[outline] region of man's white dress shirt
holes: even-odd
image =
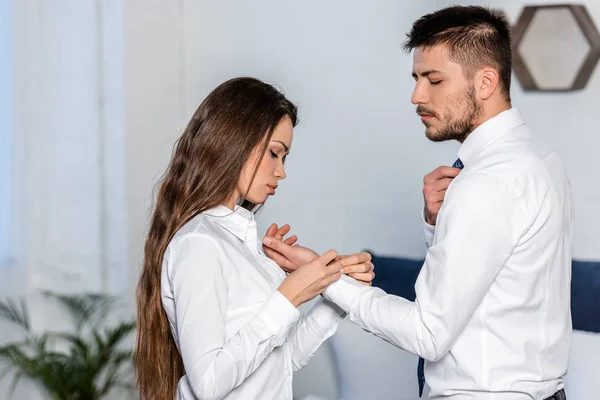
[[[393,344],[425,359],[425,377],[430,389],[430,398],[514,400],[546,399],[564,386],[563,377],[567,371],[572,327],[570,309],[571,250],[573,226],[573,206],[568,179],[557,154],[532,135],[516,109],[510,109],[487,121],[471,133],[459,149],[458,155],[465,167],[449,186],[435,227],[425,224],[425,240],[429,247],[424,264],[415,285],[416,302],[387,294],[378,288],[359,285],[344,276],[325,291],[324,295],[347,311],[352,321]]]
[[[285,272],[264,254],[257,236],[256,222],[252,213],[238,206],[234,212],[222,205],[197,216],[179,230],[170,243],[164,255],[161,284],[162,302],[170,323],[171,330],[182,356],[186,373],[178,384],[178,399],[244,399],[292,399],[292,372],[303,367],[322,343],[334,333],[345,314],[340,308],[321,298],[304,317],[277,289],[286,277]]]

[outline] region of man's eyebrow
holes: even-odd
[[[429,70],[427,70],[420,73],[419,75],[423,77],[426,77],[431,74],[436,73],[441,73],[441,71],[433,69]],[[415,79],[416,78],[419,76],[413,70],[412,75]]]

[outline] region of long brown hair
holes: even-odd
[[[270,85],[253,78],[234,78],[222,84],[212,91],[195,112],[186,129],[175,145],[170,163],[163,177],[157,197],[144,250],[143,270],[137,288],[138,331],[135,357],[136,379],[142,400],[173,400],[176,395],[178,381],[185,374],[183,362],[171,333],[161,299],[161,274],[163,255],[169,243],[177,231],[196,215],[223,203],[230,198],[244,166],[253,151],[262,145],[264,153],[274,129],[285,116],[290,117],[293,125],[297,125],[297,109],[284,95]],[[255,205],[245,204],[249,209]]]

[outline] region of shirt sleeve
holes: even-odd
[[[180,349],[188,381],[195,396],[202,399],[221,399],[238,386],[257,369],[274,348],[283,344],[291,328],[300,316],[299,312],[280,292],[275,291],[260,308],[252,320],[229,339],[226,339],[225,327],[228,304],[228,290],[220,255],[217,247],[208,235],[189,234],[173,242],[170,246],[168,262],[168,274],[175,302],[176,326]]]
[[[416,299],[414,303],[400,297],[387,294],[380,289],[372,287],[360,287],[347,279],[339,279],[324,292],[325,297],[336,303],[349,314],[349,318],[363,328],[399,347],[430,361],[437,361],[448,352],[482,301],[487,291],[513,251],[523,233],[527,224],[518,193],[500,179],[486,173],[469,173],[454,181],[452,189],[447,195],[437,220],[435,237],[427,253],[424,264],[415,285]]]
[[[427,223],[425,217],[424,210],[422,211],[423,231],[423,238],[427,249],[433,244],[433,240],[435,232],[435,226]]]
[[[334,334],[340,322],[347,314],[338,306],[320,297],[306,315],[302,316],[294,328],[290,333],[286,342],[286,346],[290,348],[292,356],[292,364],[295,372],[305,366],[325,340]]]

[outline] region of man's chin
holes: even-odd
[[[432,141],[439,141],[439,139],[437,133],[438,133],[437,130],[436,130],[429,126],[426,126],[425,134],[428,139]]]
[[[448,137],[442,134],[441,135],[439,131],[429,128],[427,128],[425,132],[426,137],[431,141],[436,142],[442,142],[450,140]]]

